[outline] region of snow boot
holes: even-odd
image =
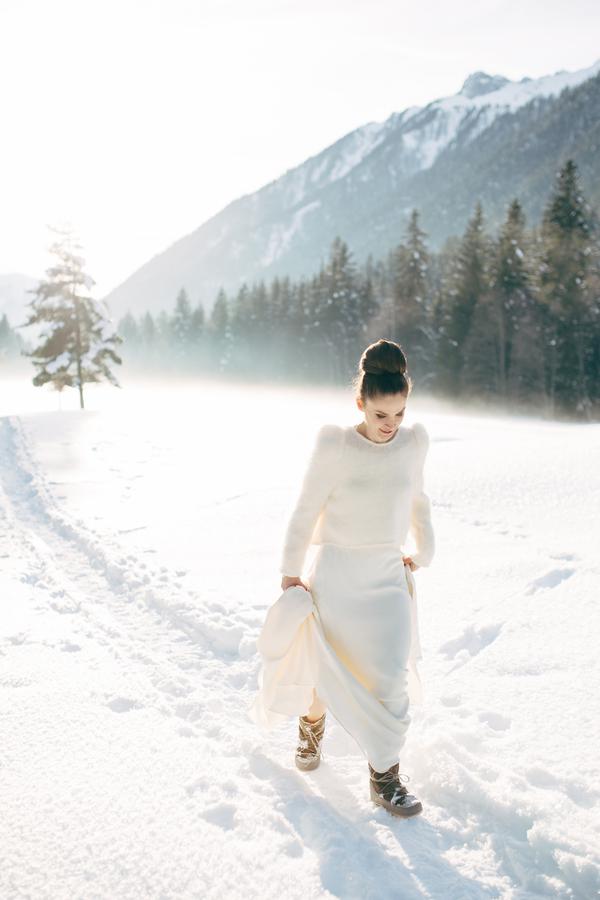
[[[413,794],[409,793],[406,787],[400,782],[402,777],[409,781],[409,776],[399,772],[399,763],[395,764],[383,773],[376,772],[369,762],[370,782],[370,797],[373,802],[384,807],[394,815],[406,817],[422,813],[422,804]]]
[[[302,770],[311,770],[317,768],[321,759],[321,745],[324,733],[326,713],[324,712],[320,718],[314,722],[310,722],[305,715],[299,718],[299,735],[298,744],[295,757],[296,766]]]

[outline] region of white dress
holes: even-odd
[[[422,701],[422,690],[416,662],[421,656],[414,574],[401,558],[409,554],[419,566],[429,566],[435,553],[430,500],[424,489],[424,465],[430,438],[421,422],[410,427],[400,426],[389,441],[377,443],[361,435],[354,426],[324,425],[319,429],[300,491],[290,515],[283,545],[279,571],[284,575],[301,577],[310,590],[297,586],[286,589],[269,610],[257,645],[262,658],[258,690],[249,709],[252,720],[268,729],[293,716],[307,714],[315,690],[336,720],[355,738],[361,750],[378,772],[397,762],[410,722],[409,703]],[[415,551],[404,545],[410,532],[414,539]],[[306,561],[308,546],[315,545],[312,560]]]

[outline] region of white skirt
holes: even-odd
[[[247,711],[254,722],[267,730],[294,716],[306,715],[313,701],[313,689],[339,724],[351,735],[376,771],[383,771],[398,761],[410,723],[409,704],[424,701],[417,663],[422,657],[419,635],[415,580],[409,566],[402,563],[403,550],[391,543],[348,547],[326,543],[318,545],[305,580],[311,590],[296,586],[287,589],[269,609],[257,644],[261,659],[257,691]]]

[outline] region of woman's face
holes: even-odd
[[[390,440],[403,420],[407,399],[406,394],[399,393],[391,395],[378,395],[373,398],[368,397],[365,405],[359,397],[356,403],[364,415],[366,426],[366,436],[373,441],[385,442]]]

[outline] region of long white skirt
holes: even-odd
[[[346,547],[327,543],[318,545],[306,578],[310,591],[296,585],[284,591],[268,611],[257,645],[261,656],[257,691],[247,711],[254,722],[268,730],[295,716],[307,714],[316,693],[343,728],[354,737],[363,754],[377,771],[383,771],[398,761],[411,720],[409,706],[424,699],[417,663],[422,656],[419,635],[415,580],[396,543]]]

